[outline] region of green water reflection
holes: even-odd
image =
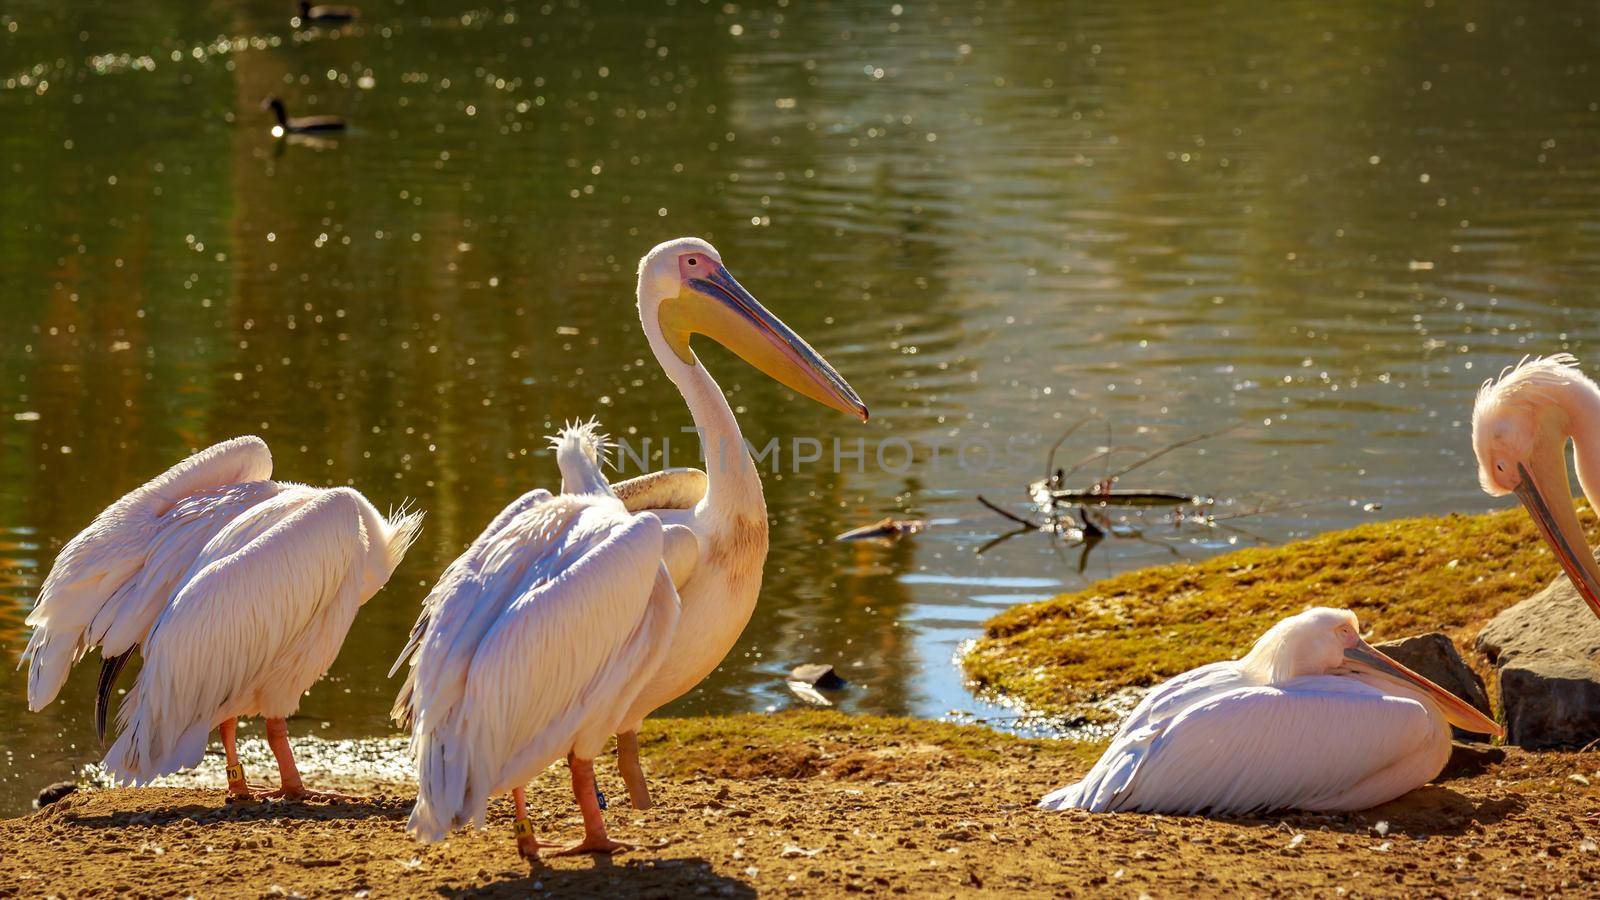
[[[1064,422],[1095,412],[1116,422],[1118,441],[1153,441],[1240,420],[1248,429],[1147,472],[1149,481],[1270,504],[1320,497],[1329,502],[1251,520],[1268,541],[1381,515],[1480,507],[1464,437],[1470,392],[1484,375],[1525,351],[1586,350],[1600,265],[1600,97],[1593,9],[1564,1],[1516,11],[1499,4],[863,3],[453,5],[367,2],[358,27],[295,33],[289,4],[21,3],[0,8],[0,646],[21,650],[23,617],[56,550],[108,502],[200,445],[250,431],[270,441],[282,479],[357,485],[382,506],[412,499],[429,513],[424,534],[389,587],[365,609],[331,675],[306,699],[298,729],[339,736],[379,732],[393,687],[383,677],[431,580],[505,501],[555,476],[541,436],[563,419],[597,413],[615,434],[678,437],[689,416],[650,358],[631,306],[634,262],[655,241],[690,232],[714,239],[738,278],[830,358],[873,407],[874,421],[861,426],[782,390],[719,349],[704,353],[753,439],[904,440],[921,454],[911,468],[809,466],[768,475],[773,547],[761,608],[724,668],[671,712],[720,712],[788,703],[778,674],[808,659],[837,663],[853,681],[850,708],[920,716],[973,708],[948,657],[997,608],[1082,582],[1044,541],[1013,541],[980,558],[972,550],[1001,526],[972,496],[1015,496]],[[90,673],[80,673],[58,705],[27,715],[20,675],[0,686],[1,807],[90,757]],[[346,115],[352,129],[327,143],[273,142],[257,103],[274,91],[296,112]],[[1230,545],[1209,532],[1097,550],[1086,577]],[[829,544],[832,534],[889,513],[933,518],[929,532],[894,547]],[[964,467],[929,448],[1011,438],[1028,453]]]

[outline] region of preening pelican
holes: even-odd
[[[1501,735],[1501,727],[1464,701],[1386,656],[1361,639],[1353,612],[1316,607],[1277,623],[1240,660],[1208,664],[1167,681],[1151,691],[1120,728],[1111,746],[1082,781],[1048,794],[1039,805],[1047,809],[1079,808],[1097,812],[1138,811],[1183,814],[1241,814],[1291,808],[1316,811],[1359,810],[1396,798],[1436,777],[1450,757],[1451,723],[1469,731]]]
[[[103,659],[97,702],[97,729],[104,738],[106,710],[118,673],[136,649],[144,664],[119,713],[120,734],[104,762],[116,779],[139,784],[200,762],[212,728],[220,728],[227,758],[229,794],[308,797],[287,741],[286,718],[297,709],[301,696],[331,665],[359,608],[385,584],[419,531],[420,512],[385,517],[351,487],[324,489],[271,480],[272,459],[264,440],[246,435],[200,451],[110,506],[62,549],[26,622],[35,629],[22,658],[29,660],[29,706],[37,712],[56,698],[72,664],[97,647]],[[235,745],[237,717],[261,715],[280,770],[280,789],[268,792],[247,784]]]
[[[627,846],[609,839],[596,795],[592,760],[618,728],[643,685],[662,663],[680,616],[674,577],[686,577],[696,555],[693,535],[683,526],[664,526],[654,513],[629,513],[611,491],[599,469],[604,444],[593,423],[565,428],[554,440],[564,493],[533,490],[509,505],[447,570],[424,602],[422,614],[391,675],[409,658],[411,668],[394,710],[396,720],[411,731],[420,791],[407,830],[422,841],[440,841],[455,827],[470,823],[483,827],[488,797],[509,790],[514,796],[519,852],[531,858],[546,844],[535,838],[526,814],[523,786],[562,756],[569,761],[574,794],[583,815],[585,839],[561,852],[610,852]]]
[[[1572,501],[1564,448],[1569,437],[1573,441],[1578,480],[1592,508],[1600,507],[1600,388],[1578,369],[1575,357],[1565,353],[1543,358],[1527,358],[1484,384],[1477,395],[1472,416],[1472,436],[1482,489],[1494,496],[1516,493],[1582,598],[1600,616],[1600,565],[1596,564]]]
[[[756,368],[800,394],[865,421],[869,411],[855,392],[822,356],[750,295],[728,272],[715,248],[701,239],[683,238],[657,245],[641,260],[637,290],[638,310],[645,335],[660,366],[684,397],[700,435],[708,471],[672,468],[615,484],[615,493],[631,512],[651,511],[666,523],[685,526],[696,539],[693,573],[676,583],[682,604],[682,619],[662,666],[636,698],[618,734],[619,764],[635,808],[647,808],[651,802],[637,755],[636,730],[646,715],[689,691],[716,668],[736,642],[754,611],[768,545],[767,516],[760,478],[729,404],[690,346],[690,335],[700,333],[727,347]]]

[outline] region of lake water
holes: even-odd
[[[424,534],[388,587],[365,608],[331,674],[306,699],[293,731],[335,737],[382,733],[395,684],[383,678],[431,581],[507,500],[556,476],[543,436],[564,419],[593,413],[629,440],[673,438],[676,465],[693,461],[686,408],[649,356],[632,303],[635,260],[656,241],[686,233],[712,238],[741,282],[832,360],[873,408],[865,426],[788,393],[719,348],[702,350],[757,445],[779,439],[781,471],[765,475],[773,542],[759,610],[724,666],[669,714],[759,710],[794,703],[781,676],[800,661],[833,662],[852,683],[840,703],[851,710],[923,716],[997,712],[966,692],[951,656],[996,611],[1130,568],[1387,517],[1494,506],[1476,488],[1468,439],[1469,399],[1480,380],[1525,353],[1591,349],[1600,271],[1600,78],[1592,5],[1559,1],[1516,10],[1480,4],[856,3],[459,5],[367,2],[359,25],[338,32],[291,30],[291,4],[75,3],[11,0],[0,11],[0,644],[11,659],[27,640],[23,619],[58,548],[112,500],[202,445],[247,432],[270,441],[279,478],[357,486],[383,508],[410,499],[428,512]],[[1017,512],[1057,434],[1087,415],[1064,461],[1104,444],[1150,449],[1201,430],[1241,426],[1130,474],[1121,484],[1209,494],[1245,533],[1168,524],[1159,512],[1116,522],[1143,531],[1081,550],[1029,533],[976,553],[1009,524],[975,502],[979,492]],[[19,810],[35,788],[93,757],[93,660],[48,711],[27,714],[22,673],[0,681],[0,809]],[[275,92],[295,114],[340,113],[352,127],[328,144],[274,142],[259,102]],[[833,544],[833,534],[887,515],[928,519],[927,531],[895,544]],[[817,439],[824,459],[794,468],[795,437]],[[830,464],[832,440],[867,457]]]

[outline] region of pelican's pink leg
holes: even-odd
[[[628,789],[633,807],[639,810],[651,809],[652,803],[645,775],[639,760],[637,736],[636,731],[627,731],[617,735],[619,769]]]
[[[585,853],[612,853],[633,848],[634,846],[609,839],[598,801],[592,760],[582,760],[569,753],[568,759],[574,796],[580,806],[586,835],[580,843],[570,846],[553,855],[561,856]]]
[[[227,796],[229,801],[254,799],[269,789],[263,786],[250,784],[246,781],[243,767],[237,752],[237,718],[229,718],[218,727],[225,753],[227,780]]]
[[[512,790],[515,809],[514,828],[519,854],[526,859],[535,860],[539,859],[538,851],[543,848],[553,848],[560,845],[541,841],[535,837],[531,823],[527,815],[524,788],[519,787]]]
[[[280,718],[268,718],[265,722],[268,743],[277,761],[280,772],[280,787],[274,791],[267,792],[264,796],[298,800],[360,801],[364,798],[332,792],[312,791],[305,788],[295,763],[288,740],[287,720]]]

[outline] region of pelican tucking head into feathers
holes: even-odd
[[[1450,756],[1451,724],[1469,731],[1500,735],[1502,728],[1479,710],[1374,648],[1360,636],[1356,615],[1346,609],[1314,608],[1276,623],[1238,660],[1208,664],[1154,687],[1122,725],[1107,751],[1083,779],[1043,797],[1041,808],[1202,814],[1241,814],[1291,808],[1318,811],[1363,809],[1393,799],[1437,776]]]
[[[1573,443],[1578,480],[1592,508],[1600,498],[1600,387],[1577,368],[1577,360],[1568,353],[1526,358],[1484,383],[1475,400],[1472,418],[1472,438],[1481,487],[1492,496],[1517,495],[1584,602],[1600,617],[1600,572],[1581,526],[1571,494],[1565,448],[1569,438]]]

